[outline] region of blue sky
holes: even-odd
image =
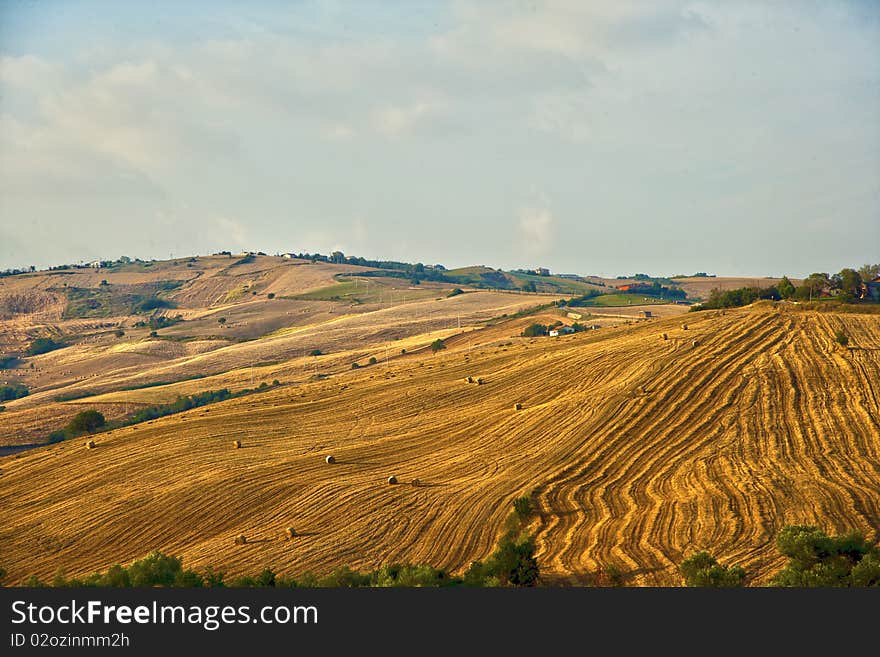
[[[689,2],[677,0],[599,2],[254,2],[10,2],[0,3],[0,268],[130,256],[150,258],[233,249],[330,252],[456,265],[535,266],[585,274],[713,272],[722,275],[799,275],[880,261],[880,5],[873,2]]]

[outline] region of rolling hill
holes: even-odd
[[[531,526],[545,583],[584,584],[599,569],[614,564],[632,585],[678,585],[677,564],[694,551],[707,548],[723,562],[741,564],[759,584],[783,566],[772,539],[786,523],[818,524],[831,531],[880,531],[880,320],[877,316],[810,312],[767,303],[723,313],[707,312],[678,317],[633,322],[559,338],[520,338],[522,327],[543,316],[518,315],[513,306],[499,314],[498,298],[523,299],[522,295],[482,292],[416,303],[443,310],[442,321],[399,331],[407,307],[373,309],[377,313],[309,322],[251,342],[238,342],[202,353],[171,355],[146,377],[187,374],[221,365],[226,369],[210,378],[178,382],[175,389],[118,390],[137,377],[137,366],[107,374],[104,404],[145,403],[166,395],[248,382],[249,363],[274,353],[280,362],[259,368],[259,376],[282,378],[281,387],[96,435],[96,450],[72,440],[0,458],[0,494],[5,520],[0,536],[0,558],[13,583],[33,574],[48,579],[60,567],[70,576],[90,573],[158,549],[182,556],[189,567],[219,567],[231,574],[254,573],[268,566],[281,573],[325,572],[343,564],[363,569],[394,561],[422,562],[457,571],[490,553],[515,496],[531,495],[539,512]],[[329,332],[327,321],[353,322],[336,337],[321,378],[313,377],[315,360],[295,353],[310,331]],[[38,394],[6,404],[17,413],[38,413],[41,405]],[[459,329],[455,301],[471,303],[474,318]],[[446,338],[447,349],[433,356],[426,347],[436,335]],[[347,365],[374,353],[380,362],[354,370]],[[83,409],[102,398],[55,404]],[[851,336],[848,348],[833,341],[837,329]],[[281,534],[290,525],[301,534],[288,542]],[[465,384],[466,376],[482,376],[485,385]],[[246,546],[233,543],[240,532],[249,537]],[[371,338],[350,342],[372,326]],[[385,483],[393,473],[401,484]]]

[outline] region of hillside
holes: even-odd
[[[93,572],[157,549],[182,556],[189,567],[215,566],[232,574],[256,572],[269,565],[279,573],[324,572],[343,564],[362,569],[393,561],[423,562],[457,571],[490,553],[514,497],[531,493],[540,512],[533,525],[544,580],[554,584],[586,583],[599,567],[616,564],[630,584],[679,585],[676,567],[690,552],[707,548],[723,562],[741,564],[761,582],[782,566],[772,538],[787,523],[819,524],[831,531],[880,529],[880,318],[868,315],[804,312],[766,304],[722,313],[706,312],[611,327],[560,338],[516,338],[530,316],[460,329],[449,311],[436,330],[449,337],[447,350],[430,355],[428,333],[375,331],[368,340],[340,352],[326,379],[312,380],[304,357],[265,367],[268,377],[288,368],[282,387],[97,435],[97,449],[86,450],[79,439],[0,458],[0,495],[5,521],[0,534],[0,557],[13,583],[35,574],[48,579],[60,566],[69,576]],[[297,327],[269,338],[169,360],[175,374],[189,373],[202,358],[226,364],[226,377],[246,382],[253,348],[291,358]],[[352,356],[383,355],[386,340],[398,340],[388,360],[355,371],[346,368]],[[153,391],[112,392],[106,403],[135,403]],[[482,313],[496,313],[497,298],[522,299],[522,295],[496,294]],[[477,292],[433,303],[478,302]],[[833,342],[838,328],[851,336],[848,349]],[[202,390],[212,387],[205,379],[176,384]],[[293,541],[281,540],[287,525],[301,533]],[[485,385],[465,384],[466,376],[483,376]],[[345,340],[367,329],[357,322]],[[239,532],[249,537],[247,545],[233,544]],[[394,314],[387,327],[399,327],[402,317]],[[335,466],[323,463],[327,453],[338,458]],[[402,484],[385,483],[393,473]]]

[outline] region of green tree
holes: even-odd
[[[786,526],[777,536],[776,543],[781,553],[789,558],[789,564],[770,581],[777,586],[810,587],[827,587],[880,586],[880,548],[866,540],[862,534],[855,531],[836,536],[829,536],[815,526],[796,526]]]
[[[783,276],[778,285],[776,286],[780,296],[783,299],[788,299],[792,297],[795,293],[795,288],[787,276]]]
[[[433,342],[431,344],[431,348],[433,354],[441,350],[447,349],[443,340],[438,338]]]
[[[320,349],[314,349],[308,354],[311,356],[316,357],[322,355],[322,353]]]
[[[846,303],[851,303],[858,300],[861,292],[862,279],[858,272],[850,268],[843,268],[835,278],[835,282],[840,291],[838,297],[842,301]]]
[[[102,413],[94,410],[81,411],[81,412],[74,416],[68,425],[67,430],[73,434],[86,433],[91,432],[105,425],[106,421]]]
[[[546,335],[548,331],[548,327],[542,324],[536,323],[527,327],[522,333],[523,336],[528,337],[534,337]]]
[[[680,569],[685,579],[686,585],[690,587],[738,587],[743,585],[746,574],[744,570],[738,566],[729,567],[720,565],[712,555],[705,551],[701,551],[691,556],[681,564]]]
[[[227,321],[225,317],[221,317],[217,319],[218,323],[222,325],[226,323],[226,321]]]
[[[521,285],[521,290],[525,292],[538,292],[534,281],[530,280]]]

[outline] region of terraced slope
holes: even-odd
[[[268,565],[283,573],[325,572],[342,563],[364,568],[395,560],[426,562],[457,571],[490,552],[514,497],[531,492],[541,513],[533,525],[544,579],[553,584],[582,583],[600,566],[615,563],[634,584],[679,585],[675,566],[694,550],[708,548],[723,562],[742,564],[762,582],[782,565],[771,540],[785,523],[818,523],[830,531],[880,529],[880,321],[877,317],[764,310],[688,315],[686,332],[680,317],[554,339],[514,340],[511,346],[460,348],[338,375],[333,378],[238,399],[99,436],[97,449],[85,450],[79,440],[0,459],[0,497],[5,521],[0,532],[0,560],[14,582],[33,574],[48,578],[60,566],[71,576],[128,561],[156,548],[183,556],[188,565],[221,567],[231,574],[257,572]],[[839,327],[851,335],[850,348],[839,347],[832,338]],[[281,538],[287,525],[302,533],[290,542]],[[464,383],[467,375],[484,377],[485,386]],[[248,535],[248,545],[234,545],[237,533]],[[326,466],[322,457],[332,453],[339,462]],[[242,439],[243,449],[232,450],[232,439]],[[402,484],[386,484],[392,473]]]

